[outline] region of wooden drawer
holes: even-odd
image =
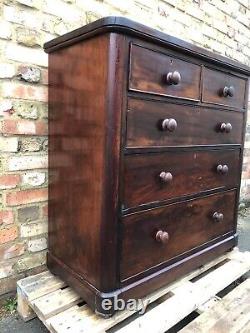
[[[124,208],[135,207],[144,204],[172,199],[176,198],[180,196],[189,195],[213,189],[236,187],[238,183],[239,155],[239,150],[214,150],[210,151],[178,151],[172,152],[129,155],[125,157],[124,178],[124,199],[123,197]],[[225,167],[221,171],[221,166]]]
[[[192,63],[184,61],[174,57],[170,56],[133,44],[131,46],[130,62],[129,89],[131,90],[153,94],[171,96],[181,98],[196,100],[200,100],[200,77],[201,67]]]
[[[127,133],[126,144],[128,148],[138,147],[182,146],[199,145],[227,144],[240,144],[242,139],[243,121],[244,112],[217,110],[186,105],[159,102],[136,99],[128,99],[127,126]],[[176,128],[173,127],[171,131],[166,128],[163,131],[162,124],[164,119],[171,119],[175,121],[177,126]],[[231,124],[232,128],[230,131],[223,129],[222,124]]]
[[[123,234],[122,250],[121,273],[121,279],[123,280],[127,278],[166,261],[194,248],[230,231],[234,229],[234,210],[236,195],[236,191],[230,191],[220,194],[212,195],[198,199],[170,205],[144,212],[130,215],[124,218],[122,226]],[[166,244],[160,241],[160,237],[156,241],[156,235],[159,230],[168,233],[159,235]]]
[[[230,75],[223,72],[218,71],[206,68],[204,68],[203,73],[202,99],[203,102],[210,103],[218,104],[233,107],[240,108],[244,108],[245,104],[246,84],[246,80],[240,78],[236,76]]]

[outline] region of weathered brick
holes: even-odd
[[[40,9],[42,5],[42,1],[40,0],[15,0],[19,3],[26,6],[38,9]]]
[[[1,126],[1,132],[4,134],[12,134],[31,135],[45,135],[48,133],[47,128],[47,124],[43,121],[22,120],[6,119],[2,121]]]
[[[12,43],[9,43],[6,48],[5,54],[8,59],[24,63],[32,64],[47,67],[48,63],[48,58],[46,53],[44,53],[42,49],[36,49],[30,48]]]
[[[46,177],[45,173],[43,172],[28,172],[23,175],[22,176],[22,185],[27,186],[32,186],[37,187],[35,186],[40,186],[45,183]]]
[[[0,279],[2,279],[10,276],[14,273],[13,264],[11,263],[5,262],[7,263],[1,263],[0,268]]]
[[[13,104],[11,100],[6,99],[6,100],[1,101],[0,104],[0,117],[9,117],[13,112],[14,114],[13,105]]]
[[[1,261],[17,257],[23,254],[25,250],[25,245],[23,242],[19,242],[11,245],[6,244],[0,247],[0,261]]]
[[[43,108],[43,104],[35,102],[21,101],[15,101],[17,102],[13,102],[13,107],[17,115],[21,117],[21,118],[30,119],[36,119],[39,117],[40,113],[40,110],[42,113]]]
[[[47,188],[38,188],[40,189],[25,190],[21,191],[17,191],[9,193],[6,194],[6,204],[10,206],[14,206],[31,203],[37,202],[44,201],[48,199],[48,195]]]
[[[3,244],[12,241],[16,239],[18,234],[18,230],[17,226],[10,226],[12,227],[1,229],[0,232],[0,244]]]
[[[43,148],[42,145],[42,140],[39,138],[22,138],[21,137],[20,142],[21,151],[26,152],[35,152],[41,150]]]
[[[24,258],[19,259],[15,265],[15,269],[19,272],[25,271],[32,268],[43,265],[46,263],[46,252],[41,252],[39,253],[31,254],[28,256]]]
[[[15,23],[27,26],[27,27],[39,30],[41,27],[41,20],[39,20],[39,12],[31,11],[27,11],[27,10],[12,6],[3,6],[3,17],[6,21]]]
[[[0,66],[0,78],[13,78],[15,75],[15,66],[13,64],[5,63],[1,63]]]
[[[28,29],[25,27],[18,27],[16,30],[16,36],[17,42],[26,46],[30,47],[41,46],[41,37],[39,33],[38,32],[34,30]]]
[[[47,239],[45,237],[41,237],[43,238],[29,240],[28,243],[28,251],[32,252],[36,252],[41,251],[47,248]]]
[[[46,168],[48,165],[48,157],[46,156],[29,156],[24,155],[22,156],[18,156],[10,157],[7,163],[7,167],[9,171],[26,170],[41,168]]]
[[[30,66],[25,66],[21,65],[23,66],[19,66],[18,71],[18,76],[20,79],[21,80],[32,83],[37,83],[40,81],[41,77],[41,72],[39,68]]]
[[[34,221],[38,219],[39,217],[39,207],[37,206],[28,206],[30,207],[26,207],[20,208],[18,210],[18,222],[22,223]]]
[[[18,150],[18,138],[16,137],[0,137],[0,152],[17,152]]]
[[[44,217],[48,217],[48,204],[46,204],[46,205],[42,207],[42,216]]]
[[[2,96],[6,98],[12,98],[23,99],[39,101],[46,102],[48,99],[48,94],[47,87],[45,86],[33,86],[21,83],[17,83],[13,81],[4,81],[2,85]]]
[[[25,238],[28,237],[32,237],[47,233],[48,227],[47,223],[43,222],[38,222],[34,223],[22,224],[20,227],[20,235]]]
[[[0,189],[8,189],[15,188],[20,182],[20,176],[18,175],[11,174],[7,174],[5,175],[0,175]]]
[[[13,211],[9,210],[1,210],[0,213],[0,225],[3,224],[12,224],[14,221],[14,215]]]
[[[11,39],[12,33],[11,29],[11,25],[8,22],[2,21],[0,23],[0,38],[5,39]]]

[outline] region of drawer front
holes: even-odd
[[[195,100],[199,100],[200,96],[200,77],[201,67],[197,65],[154,51],[135,45],[131,45],[130,66],[129,89],[131,90],[154,94],[170,96]]]
[[[178,196],[190,195],[204,191],[221,188],[229,188],[236,187],[238,182],[239,166],[239,150],[231,150],[219,151],[213,150],[211,151],[194,151],[172,152],[128,155],[125,157],[124,178],[124,196],[123,203],[125,208],[135,207],[144,204],[177,198]]]
[[[206,68],[204,68],[203,73],[202,101],[207,103],[211,103],[223,105],[232,107],[241,108],[245,107],[246,82],[246,80],[240,78],[232,75],[226,74],[222,72]]]
[[[127,122],[127,131],[126,146],[130,148],[135,147],[150,147],[173,146],[205,145],[220,144],[240,144],[242,139],[243,121],[244,112],[217,110],[191,106],[142,100],[138,99],[129,99],[128,103]]]
[[[121,279],[123,280],[127,278],[166,261],[207,242],[234,229],[234,213],[236,194],[235,190],[223,193],[204,197],[200,199],[192,200],[155,209],[142,213],[133,214],[128,216],[123,219],[122,227],[123,231],[122,253],[121,268]]]

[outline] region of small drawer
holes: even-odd
[[[153,94],[162,95],[195,100],[199,100],[200,96],[200,77],[201,67],[192,63],[187,62],[174,57],[170,56],[132,44],[131,46],[130,63],[129,88],[130,90]]]
[[[213,189],[223,189],[236,187],[238,183],[239,163],[239,150],[213,150],[209,151],[185,151],[158,153],[127,155],[124,162],[124,188],[123,203],[125,209],[151,203],[177,198],[181,196],[191,195]]]
[[[236,111],[216,110],[187,105],[149,101],[137,99],[129,99],[128,103],[127,122],[127,133],[126,144],[128,148],[143,147],[181,146],[200,145],[227,144],[240,144],[242,140],[243,120],[244,113]]]
[[[245,107],[246,81],[246,80],[233,75],[228,74],[215,70],[204,68],[203,73],[202,99],[203,102],[216,104],[228,106],[241,109]]]
[[[182,254],[233,230],[235,225],[234,218],[236,191],[229,191],[220,194],[212,195],[197,199],[174,204],[140,213],[129,215],[123,219],[122,228],[123,233],[121,264],[121,279],[123,280],[159,264],[163,263],[177,256]]]

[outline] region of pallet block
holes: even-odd
[[[143,299],[151,304],[144,315],[138,315],[139,308],[134,312],[126,310],[118,312],[111,318],[105,319],[93,313],[90,309],[72,289],[66,286],[64,282],[47,271],[21,280],[17,282],[18,305],[18,311],[21,317],[27,321],[37,315],[51,333],[92,333],[105,332],[112,328],[112,332],[122,333],[143,332],[156,333],[165,332],[195,310],[200,315],[180,331],[184,333],[197,332],[229,333],[238,332],[241,326],[241,332],[250,332],[250,283],[248,279],[234,289],[227,295],[221,299],[216,295],[221,291],[241,277],[250,270],[250,252],[240,252],[236,249],[201,267],[175,282],[154,292]],[[237,325],[233,319],[238,318]],[[237,305],[237,311],[233,308]]]

